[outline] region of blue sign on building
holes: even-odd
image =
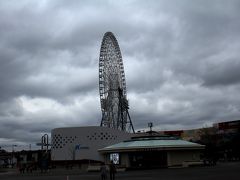
[[[75,146],[75,150],[85,149],[89,149],[89,147],[81,145],[82,144],[78,144]]]

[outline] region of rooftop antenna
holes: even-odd
[[[154,123],[150,122],[149,121],[148,126],[150,129],[150,134],[152,134],[152,130],[153,124]]]

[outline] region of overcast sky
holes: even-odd
[[[117,39],[122,53],[127,85],[127,94],[130,105],[130,113],[135,129],[140,130],[146,128],[148,122],[153,122],[154,130],[169,130],[198,128],[211,125],[212,123],[239,119],[240,105],[240,1],[228,0],[175,0],[157,1],[145,0],[119,1],[41,0],[36,1],[20,0],[0,0],[0,146],[4,144],[17,144],[23,147],[38,142],[44,133],[50,133],[51,129],[59,127],[100,125],[101,116],[98,87],[98,63],[100,47],[104,33],[108,31],[113,32]]]

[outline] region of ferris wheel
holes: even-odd
[[[112,32],[108,32],[104,34],[102,42],[100,51],[99,64],[99,88],[101,107],[102,115],[101,126],[122,130],[123,131],[134,132],[133,124],[132,123],[128,110],[129,109],[127,97],[126,84],[124,69],[122,58],[119,46],[117,41],[115,37]]]

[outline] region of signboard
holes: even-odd
[[[120,158],[119,153],[111,153],[110,156],[110,161],[114,162],[112,163],[115,164],[119,164],[120,162]]]

